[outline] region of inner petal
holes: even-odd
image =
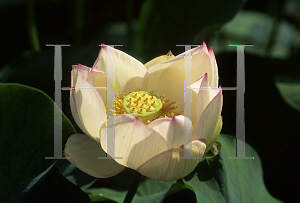
[[[99,55],[94,64],[93,67],[96,66],[99,70],[108,73],[107,68],[114,68],[114,79],[115,83],[114,90],[116,92],[120,91],[123,92],[127,92],[133,89],[138,86],[145,88],[147,81],[147,70],[145,66],[139,61],[127,54],[121,51],[105,45],[101,45],[101,49]],[[109,64],[112,64],[112,67],[107,67],[108,60],[111,60]]]
[[[163,118],[155,120],[148,125],[148,126],[152,128],[165,138],[166,139],[168,143],[170,148],[174,148],[183,145],[186,140],[186,144],[191,142],[192,140],[192,132],[193,128],[192,123],[187,117],[181,116],[175,116],[171,118]]]

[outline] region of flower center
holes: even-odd
[[[138,117],[143,121],[147,121],[152,119],[155,114],[162,108],[162,103],[160,98],[156,95],[152,93],[149,93],[145,91],[137,91],[139,92],[134,92],[130,93],[123,99],[123,103],[122,106],[126,113],[128,114],[132,114]]]
[[[164,118],[171,117],[179,115],[183,115],[183,111],[179,112],[175,112],[181,108],[176,101],[170,99],[166,99],[163,95],[159,95],[154,91],[145,92],[147,91],[140,91],[139,87],[137,89],[126,94],[126,95],[119,92],[119,96],[116,98],[115,109],[115,115],[124,114],[131,114],[136,116],[140,118],[140,120],[146,124],[148,124],[152,121],[159,118]]]

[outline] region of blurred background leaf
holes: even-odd
[[[217,32],[215,36],[210,38],[209,41],[210,46],[212,46],[214,51],[216,54],[224,52],[235,52],[237,51],[227,45],[232,44],[253,44],[253,47],[247,49],[247,53],[255,54],[262,57],[266,56],[274,58],[282,59],[286,59],[292,56],[292,52],[295,48],[300,46],[300,31],[292,24],[284,20],[277,20],[270,16],[266,14],[261,13],[252,11],[243,11],[238,14],[234,19],[227,23]],[[274,38],[270,48],[269,41],[273,34]]]
[[[221,0],[213,1],[206,0],[176,1],[170,1],[149,0],[144,2],[139,20],[137,35],[137,54],[145,60],[150,60],[155,57],[154,53],[163,49],[167,50],[172,48],[179,44],[193,44],[194,42],[195,35],[207,27],[215,26],[219,26],[234,17],[237,12],[241,9],[243,1],[241,0],[229,0],[225,1]],[[165,54],[164,52],[159,55]],[[202,39],[203,42],[206,39]]]
[[[284,100],[287,104],[299,111],[300,111],[300,79],[298,78],[293,77],[289,76],[277,75],[275,78],[275,84]]]

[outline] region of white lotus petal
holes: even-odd
[[[101,49],[99,55],[94,64],[93,67],[96,66],[100,71],[107,72],[107,55],[110,59],[114,59],[115,77],[115,92],[118,93],[118,91],[125,93],[129,92],[138,87],[145,89],[147,82],[147,70],[145,66],[140,62],[134,58],[127,54],[121,51],[105,45],[101,45]]]
[[[208,51],[210,56],[211,62],[211,66],[213,69],[213,75],[212,80],[211,87],[213,87],[217,88],[218,86],[218,79],[219,81],[218,72],[218,68],[214,53],[211,47],[210,49],[209,47]]]
[[[193,127],[195,127],[200,117],[200,112],[202,113],[206,106],[203,107],[201,104],[198,103],[202,102],[207,104],[210,103],[205,101],[208,100],[209,100],[209,91],[201,89],[198,88],[204,87],[208,87],[208,78],[206,73],[204,76],[200,78],[190,86],[192,89],[192,121]],[[199,101],[199,95],[203,100],[204,101]],[[201,111],[202,107],[204,109]]]
[[[220,116],[218,123],[211,137],[206,141],[206,145],[207,147],[205,153],[206,154],[210,149],[213,145],[217,139],[221,131],[222,127],[222,116]]]
[[[75,101],[74,90],[71,90],[70,93],[70,106],[72,115],[76,123],[81,130],[86,134],[88,133],[87,129],[86,129],[81,120],[79,117],[79,113],[77,111],[76,103]]]
[[[193,140],[202,138],[206,140],[207,141],[212,135],[216,127],[220,117],[222,108],[223,102],[222,90],[219,90],[218,94],[215,96],[207,106],[203,112],[193,132]]]
[[[169,149],[168,143],[161,135],[151,128],[147,126],[137,117],[133,115],[129,114],[122,114],[111,118],[107,119],[107,128],[113,128],[115,125],[115,157],[124,157],[121,159],[115,159],[118,163],[131,168],[135,169],[148,160],[154,156],[160,153]],[[102,125],[100,133],[101,141],[101,145],[104,150],[109,153],[106,147],[106,124]],[[107,134],[107,136],[113,136],[108,134]]]
[[[101,71],[96,67],[93,67],[92,71],[89,73],[93,75],[94,82],[93,80],[93,85],[96,89],[97,91],[100,95],[105,106],[106,106],[106,86],[107,74],[105,72]]]
[[[90,74],[91,70],[92,69],[88,67],[80,64],[78,65],[72,65],[71,78],[71,85],[72,87],[75,83],[77,76],[78,76],[77,71],[79,68],[80,67],[82,71],[83,76],[87,82],[91,85],[93,85],[93,78]]]
[[[184,53],[169,60],[156,65],[148,69],[149,76],[147,89],[154,90],[161,94],[174,100],[179,102],[182,110],[184,109],[184,72],[185,60],[184,56],[188,53]],[[210,58],[206,47],[205,42],[203,45],[195,48],[191,50],[192,56],[191,62],[192,64],[192,82],[196,81],[206,73],[208,74],[209,82],[212,77],[212,70]]]
[[[76,88],[75,90],[71,90],[70,104],[71,106],[72,114],[75,120],[78,125],[87,135],[91,136],[95,140],[99,141],[99,132],[101,125],[105,122],[106,118],[106,109],[100,96],[96,89],[90,84],[86,80],[84,76],[88,76],[84,72],[82,67],[80,65],[77,70],[72,73],[76,72],[76,76],[74,77],[73,84]],[[79,88],[83,86],[85,88]]]
[[[199,87],[197,98],[196,104],[197,120],[197,122],[200,118],[203,112],[207,106],[211,101],[219,92],[219,90],[217,89],[213,89],[207,88],[209,84],[209,83],[206,73]]]
[[[198,140],[194,140],[194,141],[190,143],[184,147],[182,146],[165,151],[152,158],[140,166],[137,170],[138,172],[147,177],[155,180],[168,181],[176,180],[185,176],[192,172],[199,162],[204,154],[206,147],[204,143]],[[183,157],[185,152],[185,156],[195,157],[193,158],[199,157],[199,159],[189,159],[177,158],[179,157]]]
[[[164,138],[168,143],[170,148],[173,148],[181,146],[184,142],[184,136],[186,136],[187,142],[189,144],[192,140],[192,132],[193,128],[192,123],[187,117],[181,116],[175,116],[171,118],[163,118],[155,120],[148,124],[148,126],[152,128],[157,132],[164,137]],[[186,133],[185,135],[185,131],[184,126],[186,126]]]
[[[98,142],[83,134],[75,134],[70,136],[66,144],[65,148],[64,153],[66,157],[72,157],[68,160],[77,167],[84,172],[92,176],[99,178],[105,178],[113,176],[123,171],[126,167],[119,164],[113,159],[98,159],[98,157],[108,158]]]
[[[174,56],[171,52],[170,50],[166,55],[163,55],[155,58],[145,64],[145,67],[148,69],[152,66],[156,65],[160,63],[168,60],[172,58],[174,58]]]

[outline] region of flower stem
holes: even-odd
[[[34,52],[39,52],[40,50],[40,46],[39,41],[37,28],[35,16],[35,1],[33,0],[27,0],[27,28],[29,40],[31,48]]]
[[[126,196],[123,203],[130,203],[132,200],[137,190],[143,176],[139,173],[137,171],[134,177],[130,187],[127,194],[126,195]]]

